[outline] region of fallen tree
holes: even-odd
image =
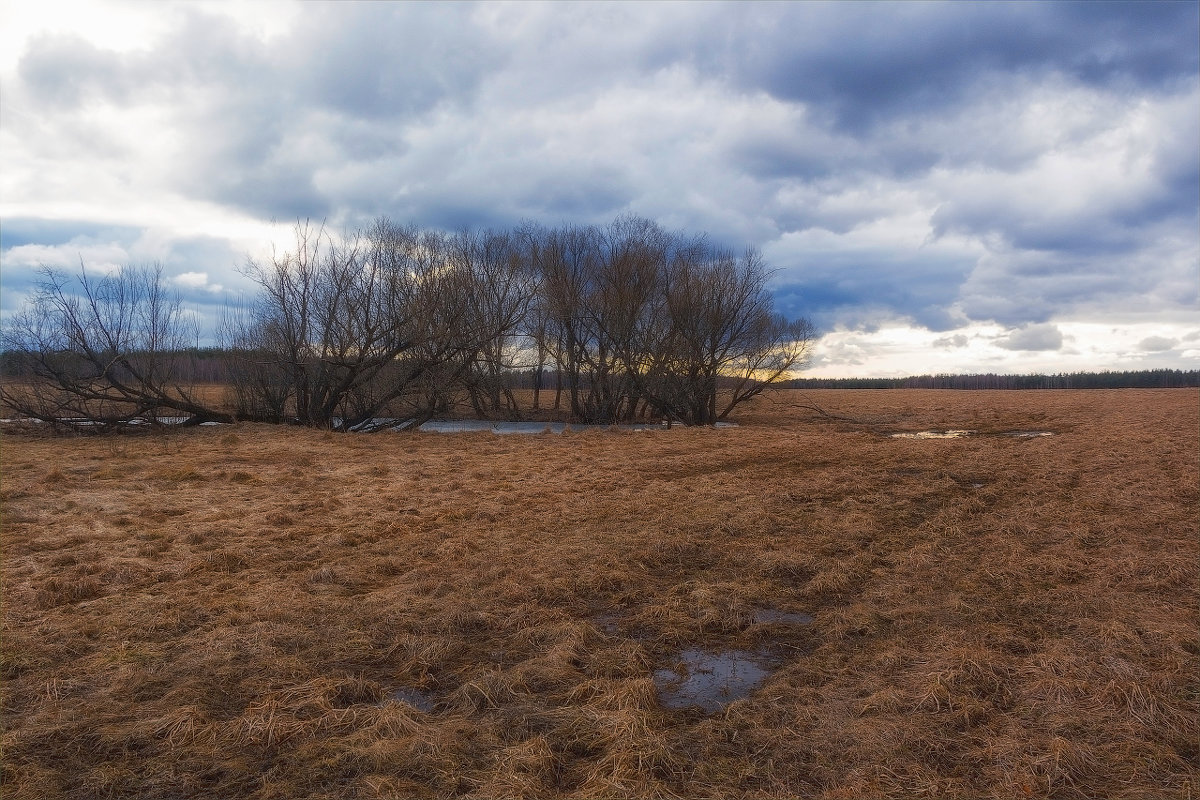
[[[20,377],[0,383],[0,403],[19,415],[60,426],[108,428],[138,422],[158,424],[164,415],[185,416],[184,424],[234,421],[234,414],[211,407],[199,398],[181,362],[188,350],[197,346],[198,332],[193,322],[182,313],[181,302],[167,291],[161,267],[129,267],[98,277],[89,276],[84,267],[74,276],[45,267],[36,294],[5,327],[2,337],[4,351],[20,366]]]

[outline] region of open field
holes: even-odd
[[[2,797],[15,798],[588,797],[1200,797],[1200,393],[1194,390],[976,392],[821,390],[750,403],[738,429],[522,436],[412,434],[344,435],[246,424],[138,436],[55,438],[9,432],[2,437]],[[682,652],[752,651],[774,670],[757,690],[713,713],[666,707],[656,692],[655,670],[681,669]],[[959,439],[891,439],[886,433],[932,429],[980,431]],[[771,622],[769,611],[812,616],[812,622]],[[1047,431],[1055,436],[1007,437],[1009,431]]]

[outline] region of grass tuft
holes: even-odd
[[[93,599],[101,596],[103,592],[103,585],[94,575],[77,575],[70,576],[50,576],[42,582],[37,591],[36,598],[37,606],[44,609]]]

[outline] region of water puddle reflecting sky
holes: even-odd
[[[952,439],[983,435],[976,431],[951,429],[953,430],[930,430],[915,432],[898,432],[890,434],[890,438],[901,439]],[[1014,438],[1033,438],[1053,436],[1054,432],[1037,430],[1013,430],[990,434],[993,435]]]
[[[973,431],[963,430],[949,430],[941,431],[927,430],[929,431],[911,432],[900,432],[891,434],[891,438],[904,439],[949,439],[966,437],[972,435]]]
[[[678,663],[667,669],[656,670],[653,675],[660,701],[665,707],[673,709],[699,708],[709,714],[719,710],[731,702],[745,697],[758,687],[773,672],[764,655],[750,651],[735,650],[712,652],[690,648],[680,653]]]

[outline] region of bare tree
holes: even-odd
[[[536,288],[536,277],[521,257],[516,238],[510,233],[493,231],[477,232],[463,231],[449,240],[449,265],[461,277],[468,313],[463,320],[467,335],[477,346],[474,352],[467,352],[463,381],[476,414],[483,419],[501,411],[513,417],[519,413],[517,401],[507,383],[507,376],[517,368],[518,337],[529,313]]]
[[[195,394],[187,352],[197,347],[197,326],[184,312],[179,299],[167,290],[160,266],[126,268],[95,278],[82,266],[75,277],[44,267],[35,297],[15,315],[3,332],[3,350],[17,355],[24,368],[23,380],[7,382],[0,387],[0,402],[21,415],[58,424],[98,426],[125,424],[135,420],[156,424],[164,413],[188,417],[187,423],[232,420],[231,414],[206,406]]]
[[[587,347],[585,331],[582,317],[591,265],[591,232],[585,228],[566,228],[557,230],[539,229],[530,233],[532,237],[530,252],[533,267],[541,277],[543,315],[545,323],[543,345],[554,356],[563,387],[568,394],[572,413],[579,418],[584,418],[583,404],[580,397],[584,384],[582,351]]]
[[[651,221],[635,217],[622,217],[606,228],[579,227],[537,231],[531,254],[542,284],[539,324],[539,347],[553,356],[568,393],[573,416],[585,422],[610,423],[634,418],[641,397],[636,372],[644,358],[645,332],[657,324],[661,274],[673,239]]]
[[[806,362],[815,333],[807,320],[790,321],[775,313],[767,282],[769,274],[759,253],[751,248],[739,259],[726,251],[710,248],[688,248],[679,253],[666,274],[665,297],[666,324],[648,353],[646,366],[637,373],[644,376],[644,389],[668,417],[687,424],[708,425],[727,418],[734,408],[786,377]]]
[[[528,289],[520,279],[520,262],[512,256],[508,233],[445,235],[379,219],[366,229],[339,238],[309,224],[297,225],[295,251],[275,255],[268,263],[249,262],[247,272],[259,286],[259,295],[246,318],[228,337],[248,363],[238,374],[253,376],[247,388],[254,405],[276,411],[286,407],[288,416],[303,425],[346,430],[388,424],[385,419],[400,415],[418,422],[447,407],[457,387],[469,387],[480,410],[499,407],[507,340],[528,305]]]
[[[804,365],[814,333],[806,321],[789,322],[775,313],[767,283],[769,275],[760,255],[752,249],[740,258],[707,244],[704,237],[665,232],[651,220],[623,216],[607,227],[523,228],[533,269],[542,277],[535,317],[539,368],[549,353],[568,394],[572,414],[583,422],[604,423],[628,420],[640,414],[654,414],[687,424],[712,424],[727,417],[733,409]]]
[[[413,376],[401,373],[420,371],[422,365],[408,358],[423,342],[438,277],[433,257],[424,251],[420,233],[414,227],[403,228],[381,219],[368,229],[336,239],[322,228],[306,223],[296,225],[296,249],[272,257],[268,262],[249,261],[245,272],[258,284],[259,292],[249,312],[228,335],[245,361],[239,374],[259,376],[243,389],[254,404],[285,413],[291,420],[307,426],[349,429],[374,417],[402,392]]]

